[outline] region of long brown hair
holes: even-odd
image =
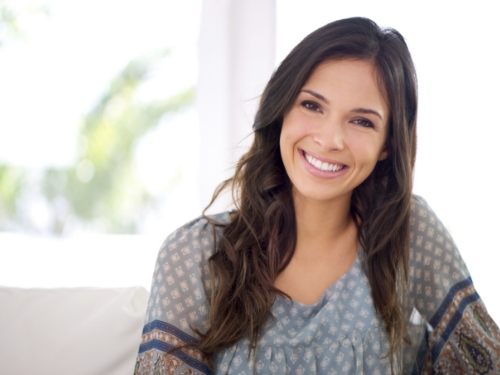
[[[313,70],[322,62],[328,59],[357,58],[373,62],[390,109],[389,128],[386,144],[389,154],[385,160],[378,162],[373,172],[352,194],[351,213],[358,226],[359,240],[365,255],[364,270],[370,283],[375,309],[384,323],[389,338],[391,363],[402,346],[405,329],[405,314],[403,304],[408,274],[409,218],[416,145],[416,132],[417,92],[415,70],[406,44],[402,36],[394,29],[382,29],[371,20],[364,18],[350,18],[330,23],[313,32],[297,45],[274,72],[263,93],[254,123],[254,140],[249,150],[237,163],[234,176],[221,184],[215,192],[209,207],[225,188],[232,188],[235,209],[228,224],[212,223],[223,227],[213,255],[210,259],[211,292],[208,330],[200,335],[198,346],[208,357],[234,344],[244,337],[249,339],[253,350],[257,344],[260,332],[269,315],[277,293],[281,292],[274,287],[275,278],[286,266],[292,257],[296,243],[296,225],[290,182],[280,157],[279,142],[282,120]]]

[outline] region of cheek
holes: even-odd
[[[280,149],[281,158],[287,172],[289,174],[289,168],[292,168],[295,158],[295,150],[298,143],[303,137],[303,132],[298,124],[290,121],[284,121],[280,135],[279,143]]]
[[[380,157],[383,146],[379,142],[372,140],[364,140],[359,137],[350,142],[350,147],[353,154],[358,161],[372,167],[376,164]]]
[[[286,167],[286,165],[288,150],[287,152],[288,146],[287,147],[288,142],[288,137],[287,130],[285,126],[285,124],[283,124],[279,140],[279,145],[281,158]]]
[[[280,136],[280,145],[286,145],[290,146],[306,136],[308,133],[308,129],[307,122],[301,119],[300,116],[291,113],[284,119]]]
[[[280,152],[283,153],[287,137],[287,131],[284,123],[283,125],[280,133],[279,142]]]
[[[286,169],[287,168],[288,168],[293,159],[294,145],[295,143],[286,132],[282,132],[282,133],[280,137],[280,152],[282,161]]]
[[[287,148],[291,147],[295,138],[294,134],[296,131],[296,127],[293,126],[293,123],[290,122],[285,120],[283,123],[280,135],[280,148],[282,153],[284,152],[288,152]]]

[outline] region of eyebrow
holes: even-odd
[[[322,95],[312,90],[308,89],[302,89],[301,92],[304,92],[309,94],[326,103],[329,104],[329,101]]]
[[[355,108],[350,111],[350,112],[354,113],[365,114],[371,114],[376,116],[383,120],[383,118],[381,114],[375,110],[372,109],[359,107],[360,108]],[[308,89],[302,89],[301,92],[304,92],[309,94],[326,103],[326,104],[330,104],[328,100],[322,95],[312,90]]]
[[[366,108],[355,108],[350,111],[354,113],[367,114],[371,114],[376,116],[383,120],[382,115],[378,112],[374,110]]]

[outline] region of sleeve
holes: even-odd
[[[207,327],[208,305],[207,291],[208,285],[208,258],[213,250],[213,237],[211,228],[205,219],[197,219],[180,228],[169,236],[160,249],[154,271],[152,284],[141,341],[134,374],[139,375],[149,375],[184,374],[194,375],[211,373],[208,363],[201,352],[191,347],[184,348],[170,352],[175,347],[196,342],[197,336],[194,330],[205,331]]]
[[[423,333],[417,348],[412,374],[500,374],[500,332],[498,327],[488,314],[484,305],[475,289],[468,271],[449,233],[423,199],[419,197],[414,197],[411,216],[410,255],[410,299],[422,323]]]

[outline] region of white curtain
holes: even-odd
[[[274,68],[275,58],[275,26],[276,22],[275,7],[275,0],[204,0],[202,11],[199,44],[199,75],[197,98],[201,140],[199,186],[202,207],[206,206],[216,186],[224,179],[230,177],[233,171],[233,166],[250,144],[253,119],[260,95]],[[213,206],[212,212],[227,208],[227,196]]]

